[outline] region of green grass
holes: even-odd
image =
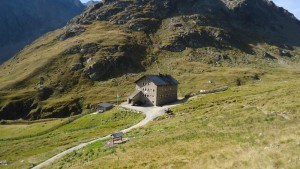
[[[169,21],[164,19],[161,29],[149,37],[145,33],[125,31],[121,30],[122,25],[113,25],[107,22],[98,22],[85,26],[87,30],[78,36],[60,42],[54,39],[64,31],[59,30],[45,35],[20,52],[17,58],[9,61],[0,66],[0,107],[4,106],[8,103],[29,97],[34,98],[36,94],[35,88],[41,76],[45,77],[45,86],[54,88],[56,92],[48,99],[38,103],[43,108],[62,108],[66,104],[78,99],[84,111],[88,105],[94,105],[101,101],[115,102],[117,94],[121,95],[121,99],[125,100],[134,90],[133,82],[144,74],[170,74],[180,81],[179,96],[205,89],[211,89],[229,85],[230,90],[222,93],[203,96],[175,108],[176,118],[162,117],[157,121],[144,128],[136,130],[129,135],[135,139],[125,145],[111,149],[103,147],[100,142],[85,151],[99,151],[88,156],[88,161],[68,156],[69,160],[53,165],[78,168],[83,164],[89,168],[96,168],[100,165],[106,168],[139,168],[143,167],[152,168],[194,168],[200,165],[206,168],[258,168],[258,164],[265,168],[296,167],[294,155],[297,157],[298,144],[295,140],[299,135],[298,131],[299,107],[299,48],[295,48],[293,52],[295,57],[288,59],[281,57],[277,54],[278,47],[267,44],[251,44],[255,54],[247,54],[235,48],[223,50],[214,47],[190,48],[182,52],[168,52],[160,49],[161,45],[171,44],[171,36],[178,36],[177,32],[167,30],[162,27],[168,27]],[[3,158],[11,163],[10,168],[27,168],[79,143],[123,128],[133,124],[141,119],[140,115],[129,116],[130,113],[120,113],[112,111],[106,114],[93,116],[87,116],[45,135],[21,140],[0,142],[0,161]],[[91,43],[97,43],[101,49],[92,58],[95,62],[103,60],[106,51],[102,49],[132,43],[132,41],[147,47],[147,56],[157,57],[157,62],[151,63],[147,57],[142,61],[147,71],[128,75],[121,74],[104,81],[92,81],[87,78],[82,71],[74,72],[68,71],[71,65],[79,62],[80,54],[64,56],[63,52],[75,45]],[[39,123],[35,125],[23,126],[12,126],[1,129],[3,136],[12,137],[16,135],[35,133],[43,130],[44,123]],[[213,61],[216,53],[226,54],[232,58],[232,63],[224,62],[217,64],[204,64]],[[287,144],[279,152],[258,153],[278,142]],[[275,53],[279,61],[271,61],[261,57],[265,51]],[[196,61],[189,61],[189,54],[197,55]],[[265,133],[263,140],[256,136],[261,132]],[[116,52],[110,57],[121,57],[120,52]],[[237,87],[237,80],[243,86]],[[291,161],[290,166],[285,161]],[[47,123],[46,127],[53,125]],[[263,156],[260,160],[258,154]],[[215,28],[215,31],[222,31]],[[137,59],[142,56],[137,55]],[[257,80],[257,76],[262,80]]]
[[[300,107],[299,103],[300,93],[298,73],[299,70],[287,70],[275,69],[271,71],[265,69],[265,75],[261,77],[261,81],[248,82],[241,86],[231,86],[229,90],[225,92],[200,96],[174,108],[175,117],[164,116],[144,127],[135,130],[126,135],[132,139],[131,141],[123,145],[112,148],[103,147],[103,142],[97,142],[89,147],[76,152],[80,156],[73,154],[68,155],[63,158],[57,163],[47,168],[100,168],[145,168],[200,168],[245,168],[299,168],[299,155],[300,149],[299,145],[300,113]]]
[[[124,110],[113,109],[113,110],[106,112],[103,114],[90,114],[78,119],[73,122],[61,127],[56,130],[44,135],[31,138],[24,139],[12,141],[0,141],[0,159],[7,160],[10,164],[7,168],[28,168],[43,161],[60,152],[76,145],[80,143],[85,142],[101,137],[128,127],[133,125],[144,119],[144,115]],[[24,129],[27,134],[36,132],[39,130],[38,126],[42,127],[43,123],[37,123],[30,127],[31,131]],[[12,125],[10,130],[12,133],[6,130],[6,135],[13,135],[14,131],[19,129],[19,126]]]
[[[59,119],[55,120],[43,122],[41,122],[30,124],[14,124],[4,125],[0,125],[0,139],[3,138],[9,138],[14,137],[12,138],[23,136],[25,136],[42,132],[47,130],[61,123],[66,121],[66,119]]]

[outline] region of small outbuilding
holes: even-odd
[[[121,141],[122,142],[123,141],[124,133],[122,132],[117,132],[119,133],[115,133],[111,134],[112,140],[113,145],[116,141]]]
[[[99,103],[97,106],[97,108],[96,108],[99,113],[102,113],[111,109],[115,106],[114,105],[110,103],[102,102],[103,103]]]

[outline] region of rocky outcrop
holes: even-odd
[[[102,49],[102,53],[104,51],[106,52],[104,60],[98,60],[94,61],[91,59],[87,60],[86,63],[87,65],[84,71],[85,74],[91,79],[95,81],[107,78],[115,75],[122,74],[130,73],[143,70],[145,68],[141,65],[142,63],[141,62],[144,58],[146,54],[146,47],[135,44],[131,44],[133,45],[127,44],[129,45],[121,46],[115,46],[107,47]],[[121,56],[114,56],[118,54],[121,54]],[[139,58],[135,56],[140,56]]]
[[[31,116],[35,117],[36,115],[41,116],[37,118],[62,118],[77,115],[83,112],[81,107],[80,100],[76,99],[70,102],[60,103],[51,107],[41,109],[41,112],[35,114],[31,114]]]
[[[89,44],[80,45],[76,45],[70,48],[65,51],[64,52],[65,55],[69,55],[81,53],[82,55],[91,54],[95,54],[99,49],[97,44],[95,43],[87,43]]]
[[[38,104],[34,104],[34,98],[30,98],[30,97],[28,98],[24,98],[8,102],[8,103],[1,107],[0,108],[0,119],[11,120],[19,119],[21,118],[25,119],[27,118],[28,120],[28,115],[31,110],[36,108]]]
[[[278,59],[267,52],[264,52],[263,57],[269,59],[276,60]]]
[[[70,67],[70,71],[77,71],[83,68],[83,65],[80,63],[76,63],[78,64],[75,64]]]
[[[257,40],[280,43],[287,42],[286,44],[299,44],[300,35],[294,36],[299,29],[300,23],[292,14],[282,8],[276,6],[273,2],[264,0],[213,0],[209,1],[197,0],[188,0],[184,1],[180,0],[153,0],[149,1],[131,0],[116,1],[112,0],[110,1],[104,1],[91,7],[73,21],[73,23],[81,24],[90,23],[96,20],[103,21],[108,21],[114,24],[125,25],[130,29],[137,31],[143,31],[147,33],[155,32],[159,28],[161,21],[168,18],[180,16],[179,18],[183,19],[187,23],[202,26],[209,26],[212,28],[217,27],[222,29],[229,33],[244,32],[241,36],[256,34],[257,37],[261,36],[261,39],[255,39]],[[195,27],[186,27],[187,24],[183,24],[179,22],[173,25],[174,27],[181,28],[192,29]],[[178,50],[182,48],[175,45]],[[247,37],[251,39],[253,37]]]
[[[291,58],[292,56],[290,52],[285,50],[280,50],[279,52],[281,56],[287,57]]]
[[[39,99],[43,100],[47,98],[53,92],[48,89],[49,88],[44,88],[44,90],[42,90],[38,91],[38,97],[33,98],[29,97],[26,97],[21,99],[17,99],[8,103],[0,108],[0,120],[12,120],[21,119],[32,120],[44,118],[61,118],[68,117],[72,115],[76,115],[81,113],[82,109],[80,104],[80,100],[78,99],[70,100],[72,101],[58,103],[54,106],[48,107],[43,107],[43,106],[39,104]]]
[[[139,19],[131,20],[128,22],[129,26],[128,28],[135,31],[143,31],[147,33],[155,32],[158,28],[160,25],[160,21],[156,19],[142,18],[137,18]]]
[[[62,41],[68,39],[72,37],[77,36],[84,32],[85,30],[85,28],[84,27],[76,26],[70,25],[72,26],[65,27],[64,33],[63,33],[56,38]]]
[[[64,52],[65,55],[68,55],[80,53],[81,49],[81,46],[80,45],[76,45],[70,48],[65,51]]]

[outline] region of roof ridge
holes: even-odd
[[[177,80],[170,75],[168,74],[162,74],[154,75],[146,74],[136,81],[134,82],[136,83],[143,78],[146,77],[154,83],[154,84],[159,86],[160,85],[177,85],[180,83]]]

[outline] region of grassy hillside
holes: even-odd
[[[10,124],[1,125],[0,132],[0,139],[3,138],[14,138],[24,136],[22,137],[27,136],[33,134],[40,133],[47,130],[51,129],[54,126],[56,126],[62,123],[67,121],[67,118],[63,118],[65,119],[60,119],[47,121],[43,122],[36,122],[31,124],[31,123],[22,122],[15,124],[14,123]]]
[[[61,152],[62,151],[79,144],[85,142],[98,138],[131,126],[141,121],[144,117],[143,115],[123,110],[114,109],[103,114],[90,114],[80,118],[49,133],[39,136],[23,139],[16,140],[0,141],[0,159],[7,160],[9,164],[6,168],[29,168]],[[49,122],[36,123],[29,125],[0,125],[0,129],[1,133],[0,138],[14,137],[18,136],[34,134],[48,127],[54,126],[59,122],[64,121],[62,120],[56,120]]]
[[[164,0],[122,0],[114,1],[108,0],[91,7],[79,16],[71,20],[66,27],[47,34],[26,47],[12,59],[0,66],[0,120],[12,120],[21,119],[32,120],[52,118],[59,118],[63,121],[68,117],[92,110],[94,105],[100,102],[115,102],[117,93],[123,101],[134,91],[134,81],[145,74],[172,74],[180,83],[178,96],[183,97],[187,94],[203,90],[229,86],[229,90],[225,92],[200,96],[174,108],[175,117],[164,116],[144,127],[130,132],[127,136],[131,138],[130,142],[109,149],[99,142],[65,157],[49,168],[229,168],[299,168],[299,111],[300,57],[299,30],[300,22],[294,18],[286,11],[265,0],[222,1],[216,0],[192,0],[188,1],[174,0],[170,1]],[[118,110],[99,115],[88,115],[49,133],[35,137],[10,141],[0,141],[0,158],[9,162],[8,168],[29,168],[70,147],[119,130],[136,123],[142,119],[142,115]],[[44,131],[61,122],[58,120],[24,125],[0,126],[0,137],[11,138]]]
[[[273,4],[261,0],[232,3],[228,1],[190,1],[186,3],[179,1],[172,1],[165,3],[156,0],[150,1],[124,0],[120,1],[106,1],[91,7],[79,16],[71,20],[66,27],[47,34],[25,48],[12,59],[0,66],[0,119],[26,119],[33,120],[47,118],[63,118],[79,114],[92,107],[97,103],[103,101],[115,102],[115,96],[119,93],[124,101],[134,88],[132,82],[147,73],[170,73],[181,82],[180,95],[183,96],[190,92],[216,87],[220,85],[236,85],[237,81],[242,84],[254,80],[265,73],[265,67],[273,67],[290,68],[299,66],[299,30],[299,22],[285,11],[280,9]],[[214,84],[207,84],[211,80],[215,80]],[[259,13],[262,17],[256,17]]]
[[[174,117],[163,116],[145,127],[130,132],[127,136],[131,138],[131,142],[111,148],[104,147],[102,142],[98,142],[88,147],[66,156],[58,162],[47,168],[162,168],[295,168],[299,168],[300,149],[299,144],[300,114],[300,92],[299,83],[300,69],[265,69],[264,74],[259,81],[249,82],[241,86],[232,86],[228,91],[220,93],[204,95],[200,96],[172,109],[176,113]],[[204,81],[198,81],[199,84]]]

